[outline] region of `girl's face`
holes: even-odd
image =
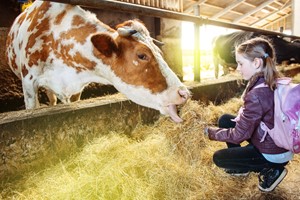
[[[261,64],[262,60],[258,58],[255,58],[254,61],[251,61],[246,58],[241,54],[237,53],[235,53],[237,65],[237,72],[238,70],[241,74],[243,78],[243,79],[248,80],[256,73],[260,71],[261,71]]]

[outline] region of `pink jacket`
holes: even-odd
[[[228,129],[211,127],[208,128],[208,133],[209,139],[213,140],[220,141],[228,142],[238,144],[246,140],[250,140],[253,145],[262,153],[275,154],[286,152],[286,150],[277,146],[276,145],[269,135],[267,135],[264,141],[260,143],[260,141],[264,134],[263,130],[262,130],[259,125],[262,120],[270,129],[274,127],[274,92],[268,87],[264,87],[252,89],[255,86],[259,84],[264,82],[264,78],[261,76],[259,77],[255,77],[253,81],[252,79],[247,86],[248,90],[244,97],[244,108],[243,112],[240,116],[240,118],[236,123],[236,127]]]

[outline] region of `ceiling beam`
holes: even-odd
[[[266,7],[273,10],[277,10],[278,9],[273,6],[270,5],[266,6]],[[275,3],[275,2],[274,1],[274,3]]]
[[[265,7],[275,1],[273,0],[269,0],[267,1],[266,1],[260,5],[258,6],[254,9],[240,17],[233,21],[233,23],[238,23],[243,19],[259,11]]]
[[[185,10],[184,9],[184,13],[190,13],[194,11],[194,6],[200,5],[204,4],[207,0],[199,0],[199,1],[194,3],[189,6],[190,7]]]
[[[280,6],[283,6],[283,3],[279,2],[276,0],[274,3]],[[288,1],[286,3],[289,1],[291,0],[286,0]]]
[[[291,2],[287,3],[289,4],[286,4],[281,8],[275,11],[260,19],[249,25],[252,26],[253,26],[259,23],[264,20],[265,20],[271,16],[278,13],[283,10],[291,6]]]
[[[249,6],[255,8],[256,6],[250,3],[246,2],[244,2],[244,4]]]
[[[215,19],[216,19],[230,11],[235,7],[239,5],[240,4],[246,0],[236,0],[236,1],[228,6],[220,12],[217,13],[210,18]]]
[[[289,17],[291,14],[287,14],[287,15],[280,17],[275,20],[270,21],[270,22],[258,28],[263,29],[264,29],[269,26],[271,26],[279,21],[284,19],[285,18]]]
[[[208,7],[216,8],[215,9],[223,10],[224,8],[214,5],[206,3],[201,4]],[[243,13],[232,10],[228,11],[239,15],[243,15]]]

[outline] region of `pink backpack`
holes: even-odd
[[[277,146],[284,148],[295,153],[300,153],[300,84],[295,84],[291,83],[291,78],[281,78],[277,80],[277,88],[274,92],[274,102],[275,106],[274,115],[274,128],[270,129],[266,126],[264,122],[260,123],[261,128],[266,132],[261,140],[262,143],[268,133],[274,141]],[[264,83],[256,86],[255,88],[264,87],[268,87]]]

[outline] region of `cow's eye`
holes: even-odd
[[[142,53],[143,54],[138,54],[138,58],[142,60],[147,60],[147,55]]]

